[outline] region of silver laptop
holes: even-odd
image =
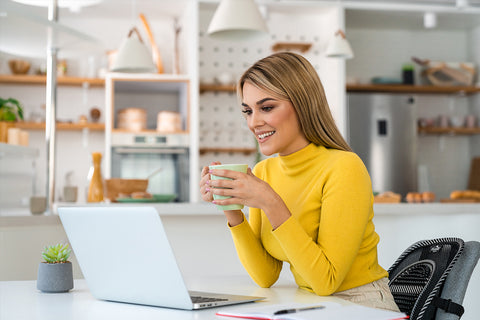
[[[265,299],[262,297],[230,295],[188,291],[178,266],[159,215],[154,207],[60,207],[57,211],[91,293],[96,299],[190,310],[248,302]]]

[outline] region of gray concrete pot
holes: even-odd
[[[41,290],[41,291],[50,293],[67,292],[73,288],[73,278],[72,265],[70,262],[62,263],[58,263],[52,264],[43,262],[39,264],[37,280],[37,289]]]

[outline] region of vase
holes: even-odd
[[[38,270],[37,283],[37,287],[40,291],[50,293],[54,293],[67,292],[73,288],[73,277],[72,266],[71,262],[59,263],[50,263],[40,262]]]
[[[92,162],[93,172],[89,186],[88,193],[87,202],[102,202],[104,199],[104,191],[103,180],[101,170],[101,162],[102,154],[98,152],[92,152]]]

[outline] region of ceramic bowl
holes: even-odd
[[[9,67],[12,73],[15,74],[27,74],[30,68],[30,62],[24,60],[20,60],[14,59],[15,60],[10,60],[8,61]]]

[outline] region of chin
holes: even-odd
[[[276,153],[276,152],[271,150],[267,148],[262,148],[260,145],[260,151],[264,156],[268,156],[267,157],[272,155]]]

